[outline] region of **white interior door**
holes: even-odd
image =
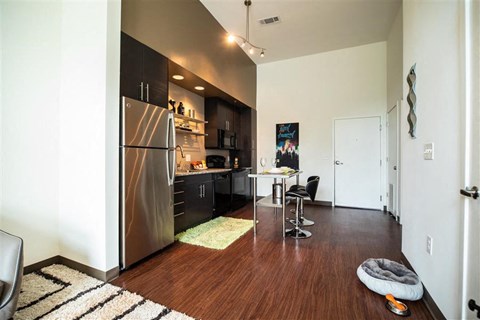
[[[466,106],[465,137],[465,175],[464,185],[471,189],[474,185],[480,188],[480,62],[480,3],[476,1],[466,1],[465,6],[465,29],[466,33],[465,40],[465,102]],[[480,198],[466,197],[460,197],[464,203],[463,258],[463,300],[462,319],[475,319],[480,312],[480,205]]]
[[[388,138],[387,142],[388,156],[387,160],[388,176],[388,184],[387,205],[388,211],[392,213],[398,221],[398,189],[398,155],[397,151],[398,145],[398,108],[396,104],[388,113],[387,118],[387,132]]]
[[[367,117],[363,118],[341,119],[335,120],[334,127],[334,145],[335,155],[334,159],[335,189],[334,202],[336,206],[343,206],[376,209],[382,209],[381,192],[381,154],[380,117]]]

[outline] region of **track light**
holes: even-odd
[[[243,37],[239,35],[233,34],[228,34],[227,38],[228,42],[232,43],[237,39],[241,41],[240,47],[244,48],[247,43],[250,47],[251,48],[247,51],[252,55],[256,52],[254,51],[257,50],[261,51],[260,56],[264,58],[266,49],[262,47],[257,46],[253,44],[249,41],[249,9],[252,3],[251,0],[244,0],[244,3],[246,7],[246,38]]]

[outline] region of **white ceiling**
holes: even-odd
[[[266,48],[265,57],[261,58],[258,51],[250,57],[257,64],[265,63],[328,51],[382,41],[386,40],[396,14],[401,5],[401,0],[253,0],[250,9],[250,42],[257,46]],[[236,34],[246,37],[246,7],[243,0],[200,0],[227,32]],[[280,16],[280,22],[269,25],[261,25],[258,20],[266,17]],[[250,48],[244,47],[245,52]]]

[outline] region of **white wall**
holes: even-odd
[[[0,4],[0,124],[1,126],[2,120],[2,109],[1,107],[3,99],[2,96],[2,92],[3,88],[2,83],[2,74],[3,74],[2,70],[3,54],[2,55],[3,49],[3,43],[2,38],[3,40],[2,30],[4,30],[2,23],[3,19],[2,20],[3,14],[2,15],[3,9],[3,8]],[[0,126],[0,229],[4,228],[3,227],[2,208],[2,194],[3,196],[2,187],[3,187],[1,182],[3,179],[3,169],[2,171],[3,165],[1,152],[2,148],[2,135],[3,131]]]
[[[25,265],[57,255],[59,251],[58,237],[59,161],[59,102],[60,62],[61,2],[0,2],[1,11],[2,63],[1,138],[1,181],[2,201],[0,210],[2,217],[2,229],[20,236],[25,240]]]
[[[333,153],[333,124],[335,118],[370,116],[381,116],[384,124],[386,111],[386,42],[382,42],[339,50],[282,61],[259,65],[257,72],[258,76],[257,99],[258,122],[257,135],[258,144],[257,159],[264,157],[271,158],[275,156],[275,127],[277,123],[299,122],[300,169],[304,171],[301,177],[300,183],[305,183],[308,176],[318,174],[321,178],[316,200],[333,201],[334,178]],[[258,181],[258,195],[265,195],[271,192],[271,181]],[[385,158],[385,129],[382,133],[382,158]],[[385,173],[382,173],[382,190],[385,195]]]
[[[118,166],[120,2],[101,0],[92,2],[51,1],[47,2],[2,2],[2,92],[10,93],[2,96],[2,138],[1,147],[2,177],[2,195],[1,212],[3,229],[25,238],[25,264],[28,265],[59,254],[76,261],[104,271],[118,266]]]
[[[106,270],[118,265],[118,136],[119,102],[119,61],[120,5],[118,1],[109,4],[107,0],[88,2],[64,2],[62,14],[62,39],[60,107],[59,119],[60,123],[59,168],[60,172],[59,221],[60,255],[102,270]]]
[[[387,111],[394,107],[398,101],[402,100],[403,90],[403,19],[402,8],[400,7],[390,30],[387,41]]]
[[[402,233],[402,251],[415,269],[429,292],[447,319],[460,319],[461,277],[461,221],[462,213],[461,200],[458,195],[462,180],[462,128],[461,124],[463,111],[461,84],[461,31],[461,0],[433,1],[410,0],[403,3],[403,33],[404,37],[403,50],[403,73],[405,78],[412,64],[416,63],[417,85],[417,138],[413,139],[408,136],[408,126],[406,120],[408,109],[406,102],[401,114],[401,206],[403,226]],[[435,161],[423,161],[423,145],[429,142],[435,142]],[[426,253],[426,235],[433,236],[433,256]],[[404,80],[404,98],[409,90]]]

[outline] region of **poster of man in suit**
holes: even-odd
[[[285,166],[299,171],[299,123],[288,123],[284,124],[276,124],[276,151],[277,167],[281,167]]]

